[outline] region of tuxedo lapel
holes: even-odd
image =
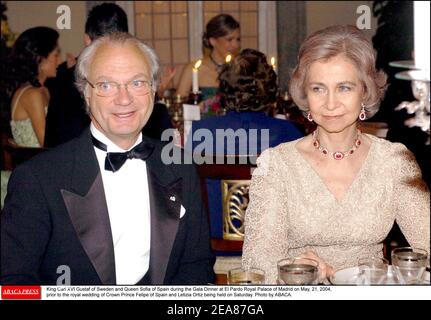
[[[90,132],[88,128],[76,142],[74,169],[71,178],[70,185],[61,191],[69,215],[77,235],[84,249],[95,269],[100,279],[103,284],[116,284],[115,267],[115,261],[112,234],[102,179],[96,156],[91,141]]]
[[[164,165],[160,159],[160,151],[157,147],[147,162],[147,168],[149,188],[151,219],[151,242],[150,257],[149,276],[151,284],[163,284],[173,245],[177,234],[180,218],[182,199],[182,179],[174,176],[169,169],[169,167]]]

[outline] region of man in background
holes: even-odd
[[[90,119],[85,109],[85,102],[75,86],[75,69],[76,59],[72,56],[68,54],[67,61],[58,66],[57,77],[52,79],[47,85],[49,87],[51,96],[46,121],[46,126],[44,146],[50,148],[68,141],[80,135],[83,131],[90,124]],[[96,6],[90,11],[85,25],[84,44],[87,46],[96,39],[110,32],[128,32],[127,16],[123,9],[114,3],[105,3]]]
[[[67,61],[61,64],[58,69],[57,76],[46,83],[51,95],[46,122],[44,147],[51,148],[61,144],[79,136],[90,123],[90,119],[85,109],[85,102],[75,86],[75,70],[76,58],[68,54]],[[128,23],[127,16],[123,9],[114,3],[104,3],[93,7],[89,14],[85,26],[84,43],[86,47],[93,41],[107,34],[114,32],[128,32]],[[166,107],[162,104],[156,103],[152,114],[143,131],[145,135],[159,140],[163,130],[172,127]]]

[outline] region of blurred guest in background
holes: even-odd
[[[283,142],[294,140],[303,137],[301,133],[290,121],[273,118],[267,115],[276,101],[278,89],[276,74],[263,53],[253,49],[245,49],[229,63],[223,66],[218,79],[220,83],[218,93],[221,99],[221,105],[226,111],[225,115],[193,122],[191,135],[200,129],[209,129],[213,135],[213,152],[220,154],[240,154],[244,155],[259,154],[263,151],[259,140],[256,152],[249,150],[247,145],[245,150],[241,150],[237,139],[231,145],[225,136],[224,150],[216,150],[216,138],[223,139],[223,135],[218,136],[216,130],[221,129],[245,130],[254,129],[269,129],[269,134],[267,143],[269,147],[274,147]],[[193,142],[193,151],[201,141],[193,141],[192,135],[188,141]]]
[[[276,283],[277,273],[277,261],[284,258],[306,257],[318,260],[322,279],[331,274],[337,269],[357,265],[359,259],[383,255],[382,243],[396,220],[410,245],[430,250],[430,192],[421,178],[421,172],[412,154],[404,145],[361,133],[358,129],[358,122],[373,116],[377,111],[386,88],[386,74],[375,69],[375,53],[371,44],[360,30],[352,26],[333,26],[314,33],[304,41],[299,52],[299,62],[291,78],[290,91],[294,101],[317,127],[313,133],[297,141],[282,144],[263,153],[258,160],[258,168],[254,171],[250,192],[250,200],[245,219],[245,237],[243,257],[243,265],[247,267],[257,267],[265,270],[267,283]]]
[[[234,56],[237,54],[240,48],[240,25],[231,15],[225,14],[219,14],[211,19],[206,26],[206,30],[203,35],[203,47],[209,49],[209,54],[204,55],[201,65],[198,70],[199,88],[202,94],[202,98],[203,102],[202,109],[204,113],[214,114],[215,110],[207,109],[216,104],[215,100],[213,104],[211,99],[215,97],[219,85],[218,76],[225,62],[226,57],[230,54]],[[176,93],[183,97],[187,97],[192,89],[192,71],[196,62],[193,62],[185,67],[181,75]]]
[[[35,27],[25,31],[19,36],[14,45],[5,67],[8,71],[2,76],[7,78],[7,91],[11,93],[11,119],[10,123],[12,135],[16,144],[23,147],[33,147],[38,148],[43,146],[45,133],[46,119],[45,119],[50,98],[50,94],[45,85],[46,80],[51,77],[55,77],[59,60],[59,54],[60,50],[58,44],[59,33],[53,29],[46,27]],[[1,207],[3,207],[10,171],[1,171]]]
[[[275,103],[278,90],[276,74],[263,53],[252,49],[245,49],[229,63],[223,66],[219,78],[220,83],[219,92],[223,108],[227,111],[226,115],[193,122],[191,132],[186,149],[197,151],[196,147],[201,143],[201,139],[192,139],[194,134],[201,129],[209,130],[212,136],[211,147],[212,154],[249,155],[259,155],[265,148],[276,146],[280,143],[297,139],[304,135],[290,121],[273,118],[267,115]],[[221,238],[222,231],[221,224],[221,205],[220,184],[219,180],[208,180],[207,185],[210,200],[211,231],[213,236]],[[245,144],[236,137],[238,130],[245,131]],[[216,145],[223,141],[223,149],[218,150]],[[255,142],[255,149],[249,149],[250,145]],[[266,129],[269,132],[266,136],[262,131]],[[225,132],[226,129],[230,129],[231,133]]]
[[[68,141],[73,138],[79,136],[90,123],[90,119],[85,110],[85,102],[75,86],[75,67],[76,59],[68,53],[68,60],[59,66],[57,77],[48,83],[51,95],[46,122],[45,147],[53,147]],[[86,47],[94,40],[110,32],[128,32],[127,16],[123,9],[114,3],[105,3],[96,6],[90,11],[85,26],[84,43]]]
[[[90,123],[90,119],[85,110],[85,102],[75,86],[75,66],[76,60],[73,56],[69,55],[67,61],[61,64],[58,69],[58,73],[57,77],[48,83],[51,93],[51,99],[48,110],[46,127],[45,142],[45,147],[53,147],[68,141],[73,138],[79,136]],[[113,32],[128,32],[128,24],[127,15],[121,7],[113,3],[103,3],[92,8],[88,15],[85,27],[84,42],[86,46],[100,37]],[[145,135],[158,139],[160,139],[161,134],[164,130],[172,127],[166,106],[160,103],[156,103],[152,114],[145,129]]]
[[[56,76],[60,50],[58,44],[59,33],[53,29],[46,27],[35,27],[25,31],[19,36],[14,45],[10,64],[9,77],[12,79],[10,84],[13,94],[11,109],[11,129],[14,140],[18,145],[28,147],[43,147],[45,131],[45,119],[49,101],[50,101],[50,94],[48,90],[45,86],[45,81],[49,78]]]

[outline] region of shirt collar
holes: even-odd
[[[137,145],[142,141],[142,133],[139,134],[137,139],[133,145],[128,149],[123,149],[118,146],[109,139],[99,130],[95,127],[93,123],[91,123],[90,126],[90,130],[92,135],[98,140],[103,143],[107,146],[107,152],[123,152],[127,151],[131,149]]]

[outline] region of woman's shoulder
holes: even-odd
[[[274,147],[269,148],[263,151],[257,160],[259,164],[273,162],[273,163],[285,165],[287,161],[291,161],[297,157],[296,145],[303,137],[295,140],[287,142],[282,143]]]
[[[401,176],[413,172],[417,172],[419,169],[416,159],[414,155],[404,144],[397,142],[393,142],[371,135],[367,135],[372,141],[374,145],[375,154],[374,155],[374,159],[379,162],[381,168],[386,168],[387,172],[392,172],[394,176]]]
[[[407,147],[403,144],[399,142],[392,142],[382,138],[380,138],[370,134],[365,134],[372,142],[377,150],[377,152],[384,156],[390,157],[391,159],[395,158],[404,157],[410,157],[412,154]]]
[[[27,106],[30,106],[38,102],[44,102],[43,94],[40,89],[33,86],[29,84],[23,84],[20,88],[16,90],[13,96],[11,103],[12,111],[13,115],[17,109],[27,109]]]
[[[190,62],[184,66],[184,70],[186,71],[190,71],[191,72],[196,62],[197,61],[192,61]]]
[[[297,141],[291,141],[289,142],[283,143],[275,147],[269,148],[261,153],[257,160],[257,168],[253,172],[253,176],[266,176],[271,177],[275,182],[289,174],[289,170],[292,170],[295,166],[289,165],[296,161],[296,157],[297,153],[295,149],[295,145]]]
[[[282,154],[283,154],[287,151],[294,151],[296,148],[297,143],[298,143],[304,139],[304,137],[303,137],[287,142],[280,143],[280,144],[272,148],[274,151],[275,152]]]
[[[187,64],[182,68],[181,73],[180,80],[184,81],[185,78],[188,77],[191,79],[192,70],[195,62],[191,61],[193,62],[191,62]]]
[[[22,92],[21,99],[24,102],[29,102],[33,103],[38,102],[42,102],[46,99],[46,94],[43,88],[41,87],[35,87],[31,85],[23,89],[24,91]]]

